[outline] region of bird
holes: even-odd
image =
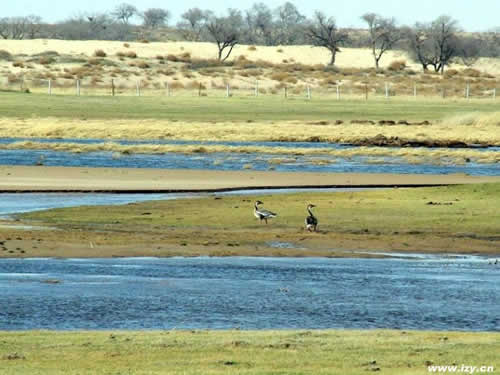
[[[273,218],[277,216],[277,214],[268,210],[257,207],[262,204],[264,203],[258,199],[255,203],[254,210],[254,216],[260,220],[260,221],[264,220],[267,225],[267,219]]]
[[[311,210],[312,208],[316,207],[315,205],[311,204],[310,203],[307,207],[307,210],[309,214],[306,218],[305,220],[306,228],[309,231],[316,231],[318,223],[318,221],[316,217],[314,215]]]

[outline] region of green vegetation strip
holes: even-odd
[[[303,99],[288,99],[273,97],[246,98],[166,97],[150,97],[70,96],[0,92],[0,112],[3,117],[59,117],[87,119],[158,119],[194,121],[268,121],[302,120],[306,121],[321,120],[345,120],[354,119],[377,120],[385,119],[415,121],[441,119],[448,116],[473,112],[487,112],[498,111],[498,103],[493,101],[435,100],[402,100],[398,99],[366,101],[354,100],[315,99],[310,101]]]
[[[428,374],[428,366],[447,365],[492,366],[497,374],[500,369],[500,333],[437,332],[384,330],[359,331],[347,330],[255,331],[197,331],[104,331],[58,332],[46,331],[0,332],[0,371],[3,375],[44,374],[58,375],[97,374],[181,374],[185,375],[214,374],[363,374],[370,372],[398,375],[405,374]]]
[[[340,249],[396,250],[442,252],[483,252],[491,254],[499,249],[500,207],[500,183],[489,184],[449,186],[445,187],[379,190],[359,192],[307,192],[258,196],[230,196],[226,197],[156,201],[117,206],[89,206],[57,209],[21,214],[20,218],[24,221],[73,230],[110,231],[105,243],[112,244],[120,239],[119,233],[158,235],[158,243],[168,243],[176,245],[177,255],[192,254],[189,249],[204,249],[197,254],[226,255],[349,256],[334,253]],[[278,217],[271,220],[270,225],[260,224],[253,214],[253,204],[256,199],[263,200],[265,208],[278,212]],[[319,219],[320,233],[305,234],[303,227],[308,202],[317,205],[315,212]],[[306,250],[292,249],[279,255],[265,244],[271,241],[293,242]],[[320,248],[332,252],[318,253],[306,251]],[[72,256],[61,250],[56,256]],[[168,256],[172,254],[158,251],[157,256]],[[354,244],[342,241],[355,238]],[[227,245],[231,246],[231,252],[225,253]],[[60,232],[61,242],[65,236],[64,232]]]

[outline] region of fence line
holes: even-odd
[[[497,99],[497,87],[492,87],[473,90],[469,82],[461,90],[459,86],[435,85],[419,85],[415,82],[411,87],[393,84],[389,82],[382,84],[372,84],[366,83],[355,85],[346,84],[317,87],[280,84],[269,88],[261,87],[258,80],[252,85],[244,87],[232,86],[228,83],[223,87],[215,87],[207,88],[197,81],[197,86],[187,88],[173,82],[163,82],[164,89],[160,83],[148,88],[149,83],[138,80],[135,84],[135,96],[224,96],[228,98],[235,96],[251,96],[258,97],[262,95],[281,96],[285,98],[303,98],[309,100],[313,100],[313,93],[315,98],[333,97],[337,100],[358,98],[366,100],[383,98],[402,97],[427,98],[432,97],[474,99]],[[134,88],[129,86],[117,86],[113,78],[108,85],[84,85],[78,78],[74,83],[74,95],[79,96],[83,95],[90,96],[96,95],[125,96],[134,96]],[[22,91],[45,92],[49,95],[57,94],[66,95],[71,95],[71,85],[59,85],[53,79],[32,81],[23,80],[3,86],[5,88],[16,91],[17,87]]]

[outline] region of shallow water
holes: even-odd
[[[187,258],[57,259],[0,259],[0,330],[39,329],[214,329],[240,328],[245,329],[382,328],[482,331],[499,331],[500,267],[489,264],[487,259],[474,257],[453,258],[391,259],[255,258]]]
[[[85,205],[116,205],[155,200],[163,200],[195,198],[211,196],[252,195],[275,194],[283,194],[307,191],[308,192],[330,192],[353,191],[364,191],[368,189],[364,188],[323,188],[303,189],[299,188],[287,189],[247,189],[213,193],[181,193],[147,194],[101,193],[0,193],[0,217],[11,214],[58,208],[82,206]]]
[[[40,162],[47,166],[134,168],[194,169],[219,170],[243,170],[247,169],[263,171],[270,170],[293,172],[325,172],[348,173],[382,173],[445,174],[460,173],[472,175],[500,176],[500,164],[486,164],[471,162],[459,166],[445,161],[441,164],[410,164],[403,158],[377,156],[373,157],[361,156],[349,158],[341,158],[328,155],[300,155],[278,154],[244,153],[193,153],[188,154],[176,153],[154,154],[134,154],[126,155],[110,152],[103,152],[75,153],[47,150],[13,149],[15,150],[0,150],[0,165],[35,165]]]

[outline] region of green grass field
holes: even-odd
[[[21,237],[26,242],[6,241],[7,250],[2,252],[0,256],[56,256],[63,257],[86,256],[195,256],[199,255],[220,256],[304,256],[357,257],[364,256],[356,251],[414,252],[498,254],[500,218],[500,184],[474,185],[426,188],[391,189],[361,192],[327,193],[314,192],[257,196],[228,196],[217,199],[209,198],[156,201],[116,206],[88,206],[41,211],[19,215],[22,223],[53,227],[59,229],[54,231],[39,231],[33,234],[4,232],[4,236],[12,238]],[[279,216],[266,225],[257,221],[253,214],[253,203],[258,198],[265,203],[264,207],[277,212]],[[309,233],[304,230],[304,220],[307,215],[306,207],[309,202],[317,205],[315,212],[319,220],[319,233]],[[269,244],[276,241],[294,244],[292,248],[275,248]]]
[[[199,375],[204,374],[244,374],[261,375],[296,374],[366,374],[372,372],[395,375],[418,374],[428,374],[428,366],[443,365],[492,366],[495,370],[489,374],[499,374],[500,333],[426,332],[385,330],[357,331],[343,330],[321,331],[198,331],[146,331],[56,332],[52,331],[0,332],[0,374],[5,375],[21,375],[132,374],[136,375],[167,374]]]
[[[498,111],[498,103],[492,100],[451,100],[421,99],[358,100],[339,100],[316,98],[309,101],[305,99],[286,99],[277,97],[236,98],[196,97],[148,97],[74,96],[18,93],[14,92],[0,92],[0,112],[3,117],[27,118],[34,117],[61,117],[79,119],[158,119],[188,121],[271,121],[302,120],[306,121],[366,119],[375,120],[385,119],[415,121],[442,119],[451,116],[474,112],[484,113]]]

